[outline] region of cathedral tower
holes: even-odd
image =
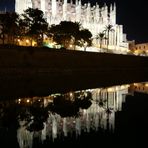
[[[22,14],[26,7],[26,0],[20,0],[22,1],[18,0],[15,0],[15,12],[19,13],[17,14]]]
[[[110,23],[113,25],[117,24],[116,23],[116,4],[112,5],[110,7]]]
[[[81,6],[82,8],[81,4],[81,0],[79,1],[77,1],[76,10],[76,21],[79,22],[81,21]]]
[[[67,0],[64,0],[63,9],[63,20],[65,21],[67,18]]]
[[[29,8],[32,8],[32,0],[15,0],[15,12],[19,13],[17,14],[22,14],[24,11],[25,10]]]

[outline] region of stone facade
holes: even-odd
[[[39,0],[16,0],[15,5],[15,11],[20,14],[24,12],[22,11],[30,7],[31,8],[37,8],[43,11],[46,18],[49,24],[49,25],[54,24],[58,24],[62,21],[65,21],[80,22],[84,28],[89,29],[93,35],[93,38],[95,38],[97,34],[105,30],[105,27],[109,25],[109,24],[113,26],[114,31],[110,32],[109,35],[109,44],[108,48],[120,51],[126,51],[128,48],[128,43],[126,38],[126,34],[123,33],[123,25],[118,25],[116,22],[116,4],[112,4],[108,7],[105,3],[103,7],[101,7],[96,2],[96,5],[92,6],[89,2],[84,4],[81,3],[81,0],[75,0],[75,2],[71,1],[72,2],[68,2],[68,0]],[[94,39],[93,41],[94,45],[99,47],[99,40]],[[106,48],[107,41],[104,40],[103,45],[102,47]]]

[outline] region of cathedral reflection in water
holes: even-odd
[[[53,103],[54,98],[62,96],[65,100],[71,101],[72,103],[75,102],[76,98],[78,98],[81,100],[85,99],[88,95],[91,102],[90,106],[86,107],[87,108],[81,107],[80,106],[78,110],[78,115],[70,116],[62,116],[59,114],[52,111],[48,111],[48,116],[47,120],[43,123],[44,125],[43,129],[38,131],[31,131],[31,132],[26,129],[26,122],[25,120],[21,120],[19,121],[20,125],[19,129],[17,131],[17,136],[20,147],[20,148],[29,147],[31,148],[33,143],[33,139],[36,138],[43,142],[47,138],[53,142],[56,138],[61,138],[69,136],[75,136],[76,140],[83,132],[89,133],[91,131],[99,131],[99,129],[110,130],[108,131],[114,132],[115,124],[115,112],[117,111],[121,111],[122,109],[122,104],[125,100],[125,95],[128,94],[128,90],[130,86],[131,85],[120,85],[122,86],[118,86],[107,88],[103,88],[86,90],[82,91],[72,92],[65,94],[56,94],[48,96],[43,98],[35,97],[31,99],[30,100],[26,98],[17,100],[17,104],[21,104],[22,100],[29,104],[33,104],[33,100],[39,101],[42,105],[43,107],[47,107],[49,104]],[[67,107],[69,106],[65,106],[65,108]],[[67,112],[69,112],[68,109]]]

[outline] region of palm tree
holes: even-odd
[[[99,39],[100,46],[100,50],[102,47],[102,43],[104,39],[107,39],[104,32],[101,32],[97,34],[96,39]]]
[[[110,32],[113,32],[114,31],[113,27],[114,26],[110,24],[106,26],[104,32],[107,33],[107,48],[108,50],[109,40],[110,40],[109,36]]]

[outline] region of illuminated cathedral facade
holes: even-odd
[[[24,10],[30,7],[31,8],[37,8],[43,11],[45,18],[46,18],[49,25],[55,24],[59,24],[61,21],[65,21],[80,22],[83,28],[87,29],[92,33],[94,46],[99,47],[99,42],[100,41],[95,38],[97,34],[102,32],[104,31],[106,26],[111,25],[112,25],[114,31],[110,32],[109,33],[109,44],[108,48],[111,49],[121,51],[126,51],[128,48],[128,43],[126,38],[126,34],[123,33],[123,25],[118,25],[116,22],[116,5],[114,4],[110,4],[112,5],[108,6],[105,4],[101,7],[96,2],[96,5],[92,6],[89,2],[84,4],[81,3],[81,0],[71,0],[70,2],[67,0],[16,0],[15,3],[15,10],[18,14],[22,14]],[[103,47],[104,46],[105,47],[107,43],[108,42],[104,40],[102,46]]]

